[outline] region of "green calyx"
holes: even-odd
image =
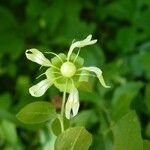
[[[75,87],[78,87],[81,82],[84,81],[88,82],[88,80],[89,76],[84,76],[79,74],[84,74],[87,72],[79,71],[78,69],[83,67],[84,61],[84,59],[80,57],[73,53],[72,54],[69,61],[67,61],[66,56],[65,54],[61,53],[57,55],[60,57],[57,57],[57,56],[51,59],[51,62],[54,67],[49,68],[46,72],[46,75],[47,79],[52,80],[55,87],[57,88],[62,92],[64,92],[66,90],[68,92]],[[66,80],[68,80],[67,87],[66,89]]]

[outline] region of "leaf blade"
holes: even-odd
[[[139,123],[135,112],[133,111],[131,111],[128,113],[120,119],[116,125],[114,126],[112,132],[113,130],[114,140],[115,150],[143,150],[143,142],[141,136],[141,131]]]
[[[88,149],[90,146],[92,142],[92,137],[90,133],[88,133],[88,131],[83,127],[74,127],[67,129],[67,130],[58,136],[55,143],[55,149],[58,150],[88,150]]]
[[[47,102],[39,101],[41,102],[34,102],[27,105],[16,115],[17,119],[26,124],[28,124],[41,123],[49,120],[55,117],[56,113],[54,108],[53,105]]]

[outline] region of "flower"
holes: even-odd
[[[105,82],[103,78],[101,69],[98,68],[93,66],[88,67],[84,67],[83,65],[84,63],[84,59],[79,56],[80,48],[86,46],[94,44],[98,41],[96,40],[90,40],[92,39],[92,35],[88,35],[86,39],[72,43],[70,47],[67,56],[63,53],[58,54],[58,55],[52,52],[45,52],[48,53],[53,54],[54,56],[51,60],[47,59],[40,51],[34,48],[32,49],[26,50],[25,54],[28,59],[41,65],[42,66],[48,67],[46,71],[42,75],[46,75],[46,78],[30,88],[29,87],[29,92],[32,96],[37,97],[39,97],[43,95],[49,87],[53,85],[57,88],[62,92],[66,92],[69,93],[68,99],[65,106],[65,112],[66,118],[70,119],[70,118],[75,116],[78,112],[79,108],[79,96],[77,88],[79,87],[81,83],[86,82],[88,82],[89,78],[91,72],[95,73],[96,75],[103,87],[108,88],[110,87],[105,84]],[[79,50],[77,54],[73,53],[73,51],[77,48],[79,48]]]

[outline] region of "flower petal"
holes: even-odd
[[[89,41],[92,39],[92,35],[90,35],[92,34],[88,35],[86,39],[84,40]]]
[[[71,44],[67,57],[67,59],[68,61],[73,51],[76,47],[80,48],[85,46],[94,44],[98,41],[96,40],[91,40],[92,36],[93,35],[90,35],[86,37],[87,38],[81,41],[78,41],[72,44]]]
[[[50,80],[46,79],[44,80],[43,80],[37,84],[33,86],[29,89],[29,93],[33,96],[35,97],[39,97],[43,95],[49,87],[53,84]]]
[[[79,97],[78,90],[75,88],[69,95],[68,99],[66,103],[65,112],[66,118],[69,119],[72,117],[73,117],[78,113],[79,107]]]
[[[80,69],[90,71],[95,73],[103,87],[108,88],[110,88],[110,86],[107,86],[102,75],[102,73],[101,69],[100,69],[96,67],[84,67]]]
[[[51,66],[51,62],[39,51],[38,50],[33,48],[33,49],[26,50],[25,54],[28,59],[39,64],[43,66]]]
[[[73,117],[77,115],[79,108],[79,94],[77,89],[75,89],[74,94],[74,100],[72,108],[73,113]]]

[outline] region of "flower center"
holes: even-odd
[[[75,65],[71,62],[66,62],[62,64],[61,69],[60,69],[63,76],[66,77],[71,77],[75,74],[76,70],[76,69]]]

